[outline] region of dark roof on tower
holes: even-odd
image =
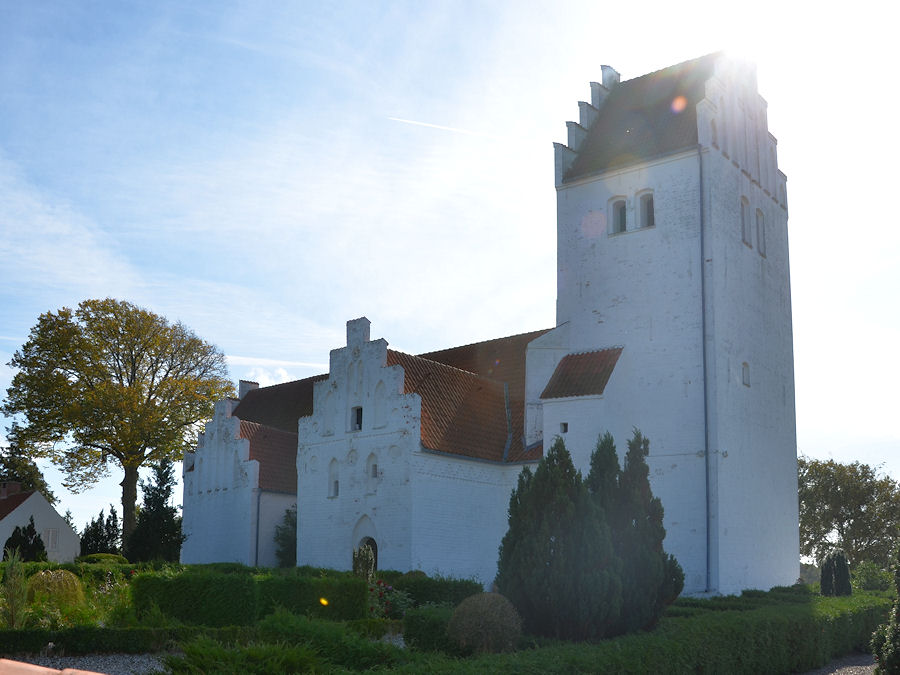
[[[696,104],[705,97],[705,84],[713,75],[716,61],[721,57],[721,53],[714,53],[614,85],[580,147],[577,156],[563,178],[564,183],[584,176],[626,166],[662,155],[692,147],[698,143]],[[684,97],[685,106],[680,111],[672,105],[680,97]]]
[[[541,399],[563,398],[579,396],[602,395],[622,351],[621,346],[602,350],[566,355],[559,363],[541,395]]]

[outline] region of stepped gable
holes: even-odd
[[[570,167],[563,177],[563,182],[568,182],[584,176],[634,164],[662,155],[695,146],[698,142],[696,104],[705,97],[705,83],[713,76],[716,61],[721,57],[722,53],[714,53],[617,84],[610,91]],[[686,106],[679,112],[673,109],[673,102],[680,95],[686,99]]]
[[[249,459],[259,461],[259,489],[270,491],[297,494],[297,480],[296,461],[298,442],[297,434],[284,431],[249,421],[240,420],[240,437],[249,440]]]
[[[244,421],[254,422],[296,435],[298,419],[313,414],[313,386],[315,382],[326,379],[329,375],[325,374],[285,383],[256,389],[249,391],[235,408],[232,414]]]
[[[622,351],[621,346],[597,351],[565,355],[558,364],[540,398],[548,399],[596,395],[602,395]]]

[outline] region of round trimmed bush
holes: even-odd
[[[54,570],[42,570],[33,575],[28,581],[28,601],[32,602],[37,598],[44,598],[59,606],[77,606],[83,604],[85,599],[83,588],[80,580],[75,574],[66,570],[58,569]]]
[[[514,650],[521,635],[521,618],[512,603],[505,597],[497,593],[480,593],[464,600],[454,611],[447,628],[448,637],[465,651],[484,652],[501,652]]]
[[[123,556],[118,554],[106,553],[93,553],[77,557],[75,560],[76,563],[99,564],[127,564],[130,562]]]

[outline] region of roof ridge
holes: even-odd
[[[485,340],[439,349],[431,350],[418,355],[418,356],[423,357],[428,354],[443,352],[496,342],[517,338],[539,333],[543,334],[553,330],[554,326],[550,328],[533,330],[502,337]]]
[[[503,385],[504,381],[493,378],[490,378],[479,373],[459,368],[442,362],[429,359],[423,356],[411,354],[397,350],[388,349],[388,351],[421,361],[427,362],[430,365],[437,366],[448,371],[454,371],[479,380],[483,380],[494,384]]]
[[[620,82],[620,86],[632,83],[642,79],[652,77],[668,71],[676,70],[684,67],[687,65],[714,58],[723,56],[725,54],[724,50],[718,50],[695,58],[687,59],[679,63],[663,67],[651,72],[640,75]]]

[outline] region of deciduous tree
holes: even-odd
[[[39,468],[33,461],[14,446],[0,447],[0,482],[20,482],[23,491],[38,490],[51,504],[55,504],[57,500]]]
[[[68,475],[64,486],[77,493],[108,473],[110,461],[124,469],[122,485],[123,528],[127,536],[134,528],[139,467],[167,459],[178,460],[195,441],[199,425],[211,416],[215,401],[233,393],[223,354],[180,323],[170,324],[165,318],[127,302],[106,299],[83,301],[75,311],[67,308],[41,315],[22,348],[15,353],[9,365],[17,370],[0,411],[9,416],[17,416],[8,434],[11,442],[31,457],[48,457]]]
[[[853,567],[863,561],[871,561],[883,568],[887,567],[892,549],[900,534],[900,487],[891,477],[880,475],[871,466],[857,462],[843,464],[830,460],[817,460],[800,456],[798,460],[799,506],[800,520],[800,549],[802,555],[820,559],[831,549],[837,547],[843,549]]]

